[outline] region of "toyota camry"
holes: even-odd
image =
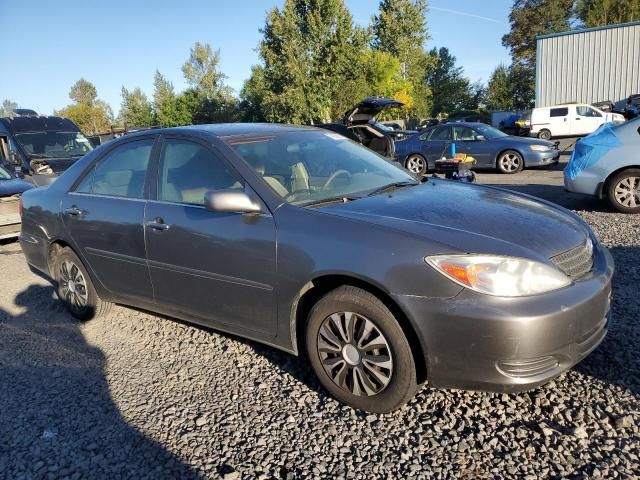
[[[223,124],[142,131],[107,143],[76,162],[52,185],[28,191],[23,195],[21,245],[29,265],[52,278],[59,297],[74,317],[85,320],[107,314],[113,302],[156,312],[258,341],[307,359],[325,389],[342,402],[359,409],[377,412],[395,410],[413,397],[418,385],[509,392],[533,389],[566,371],[596,348],[607,333],[613,261],[582,219],[556,205],[505,190],[430,178],[422,183],[370,150],[335,133],[311,127],[261,124]]]

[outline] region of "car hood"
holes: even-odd
[[[518,256],[543,260],[571,249],[586,241],[589,235],[588,228],[578,217],[561,208],[528,196],[512,193],[498,188],[486,187],[444,180],[430,179],[425,183],[417,186],[401,188],[391,192],[340,204],[335,204],[322,208],[325,212],[371,223],[423,237],[439,247],[428,254],[459,252],[496,254]]]
[[[402,107],[405,103],[395,100],[382,97],[368,97],[363,100],[346,112],[343,118],[343,124],[349,126],[359,124],[365,124],[377,116],[381,111],[392,108]]]

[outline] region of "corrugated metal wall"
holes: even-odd
[[[569,102],[590,103],[607,100],[620,103],[631,94],[640,93],[640,24],[630,25],[541,38],[537,39],[536,78],[536,106],[546,106]]]

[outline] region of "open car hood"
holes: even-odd
[[[377,116],[381,111],[392,108],[402,107],[404,103],[392,99],[381,97],[367,97],[344,114],[343,123],[346,126],[361,124],[365,124]]]

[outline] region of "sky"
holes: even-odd
[[[251,66],[259,62],[256,48],[260,40],[266,12],[276,5],[282,5],[283,0],[187,0],[173,1],[113,0],[106,2],[79,0],[52,1],[46,0],[12,1],[0,0],[0,28],[3,50],[0,77],[0,102],[6,98],[14,101],[24,108],[32,108],[43,114],[50,114],[70,103],[69,88],[82,77],[96,85],[99,98],[110,104],[117,115],[120,107],[122,85],[129,89],[140,87],[150,98],[153,91],[153,76],[157,68],[171,81],[177,91],[187,88],[180,69],[195,41],[207,42],[221,53],[221,70],[228,76],[227,83],[238,92],[249,75]],[[467,76],[473,81],[486,81],[493,70],[500,63],[509,64],[509,54],[501,44],[501,36],[509,31],[508,16],[512,0],[430,0],[427,20],[430,37],[425,47],[429,48],[445,46],[450,49]],[[366,26],[378,9],[378,0],[345,0],[356,23]]]

